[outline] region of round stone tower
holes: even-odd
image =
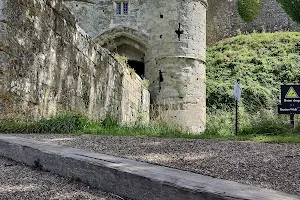
[[[206,113],[205,56],[206,58],[206,18],[207,0],[160,0],[158,1],[151,1],[151,8],[147,7],[151,12],[147,23],[149,36],[148,51],[145,55],[145,76],[150,82],[150,89],[152,103],[154,106],[155,114],[157,118],[170,123],[178,124],[187,128],[193,132],[201,132],[205,129]]]

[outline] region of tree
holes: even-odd
[[[239,0],[237,1],[238,11],[241,17],[245,22],[249,23],[255,20],[257,17],[262,6],[262,0]],[[276,0],[290,17],[295,21],[299,23],[300,23],[300,0]]]
[[[255,20],[257,17],[259,13],[259,11],[262,6],[261,0],[238,0],[237,2],[238,10],[239,14],[244,21],[248,23],[249,23]]]

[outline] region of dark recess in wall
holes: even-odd
[[[129,66],[135,70],[136,74],[137,74],[142,78],[144,77],[145,73],[145,64],[142,62],[135,61],[129,60],[128,63]]]

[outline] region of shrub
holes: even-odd
[[[300,36],[300,32],[281,32],[279,33],[263,33],[261,34],[255,33],[248,35],[240,35],[225,41],[221,41],[207,49],[207,106],[210,108],[223,108],[224,106],[234,107],[233,90],[235,80],[240,79],[240,83],[243,90],[242,95],[242,103],[248,111],[257,111],[263,108],[271,108],[275,106],[279,103],[280,93],[280,85],[285,84],[300,83],[300,51],[298,47]]]
[[[245,22],[249,23],[255,20],[259,14],[260,9],[262,6],[262,4],[260,0],[238,0],[237,2],[238,12],[241,17]]]

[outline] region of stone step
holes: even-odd
[[[0,134],[0,155],[23,163],[67,177],[78,179],[94,187],[126,197],[133,199],[148,200],[232,200],[299,200],[300,196],[291,195],[286,193],[276,191],[242,184],[231,181],[214,178],[189,172],[126,159],[116,157],[57,145],[23,138]]]

